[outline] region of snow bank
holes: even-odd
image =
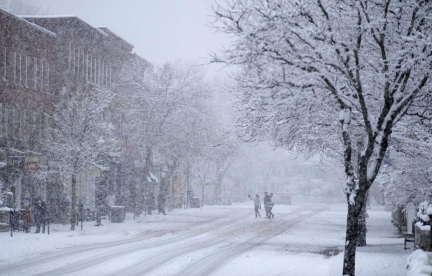
[[[415,224],[420,230],[425,231],[430,231],[430,225],[423,225],[423,224],[422,222],[418,222]]]
[[[432,257],[432,253],[423,251],[424,250],[419,249],[415,251],[408,257],[406,266],[407,272],[406,276],[430,276],[432,273],[432,267],[430,263],[430,258]]]
[[[432,215],[432,206],[428,206],[427,211],[427,215]]]

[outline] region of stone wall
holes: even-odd
[[[420,222],[415,225],[415,244],[416,248],[419,248],[425,251],[431,251],[430,229],[430,225],[423,226]]]

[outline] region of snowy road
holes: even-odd
[[[124,239],[98,241],[98,237],[103,233],[92,233],[95,241],[70,247],[64,247],[28,255],[0,262],[0,275],[149,275],[153,276],[170,275],[188,276],[199,275],[261,275],[266,271],[271,275],[337,275],[338,268],[341,263],[338,255],[343,243],[343,212],[337,212],[329,205],[312,206],[276,206],[275,211],[276,217],[272,220],[261,218],[255,219],[250,205],[234,205],[236,206],[208,207],[203,209],[174,211],[167,216],[153,216],[120,225],[106,223],[104,232],[110,227],[149,228]],[[32,234],[22,234],[23,238],[30,239]],[[58,242],[68,238],[58,236]],[[42,237],[48,241],[52,235]],[[87,226],[88,231],[97,231]],[[303,272],[306,264],[308,273]]]

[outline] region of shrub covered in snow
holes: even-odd
[[[415,251],[408,257],[407,262],[406,268],[407,272],[406,276],[430,276],[432,273],[432,267],[430,263],[430,258],[432,257],[432,253],[430,252],[426,252],[420,249],[419,249]]]
[[[427,210],[428,208],[429,203],[426,201],[421,203],[420,202],[419,208],[419,212],[418,210],[417,215],[420,221],[423,225],[430,225],[430,221]]]

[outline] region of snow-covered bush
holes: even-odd
[[[419,207],[419,211],[417,213],[417,217],[418,217],[420,222],[424,225],[430,225],[430,220],[428,215],[427,212],[428,207],[429,203],[427,201],[423,201],[425,202],[420,203]]]
[[[408,257],[406,267],[407,272],[406,276],[430,276],[432,273],[432,267],[430,263],[430,258],[432,257],[432,253],[423,251],[424,250],[419,249],[415,251]]]

